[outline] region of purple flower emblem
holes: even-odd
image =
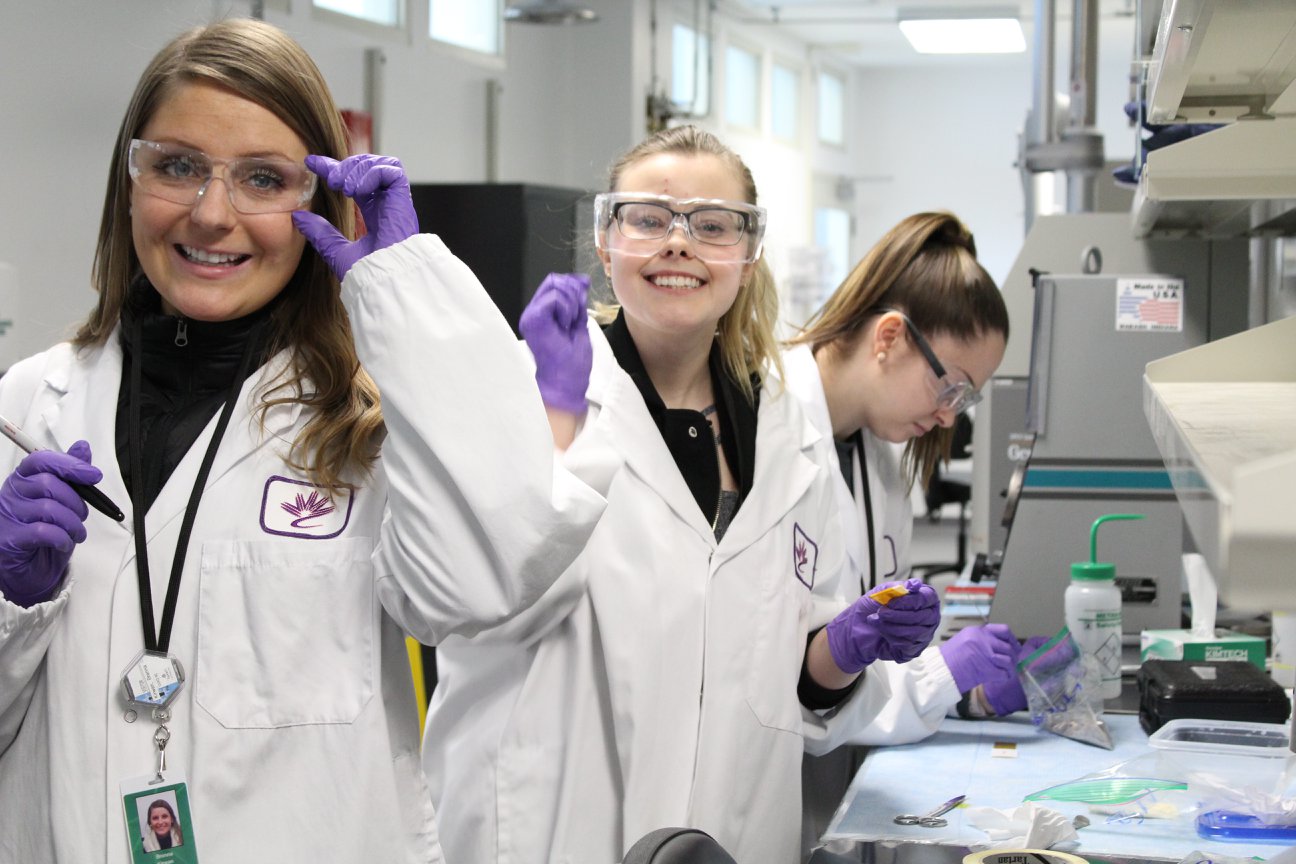
[[[322,488],[301,480],[273,475],[267,479],[262,497],[260,511],[260,527],[268,534],[305,539],[327,539],[341,535],[347,527],[355,501],[355,490],[344,487],[333,489]]]
[[[315,526],[307,524],[307,520],[318,519],[334,511],[334,506],[330,497],[321,494],[319,490],[312,490],[309,496],[304,496],[300,493],[296,494],[294,502],[281,502],[280,507],[294,517],[291,524],[294,528],[307,528]]]
[[[806,533],[798,523],[794,523],[793,540],[793,555],[794,575],[809,589],[813,589],[817,562],[818,546]]]

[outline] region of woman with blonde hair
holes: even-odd
[[[829,478],[811,459],[818,435],[778,384],[774,287],[761,254],[765,219],[751,174],[738,156],[710,134],[689,125],[660,132],[633,148],[613,166],[608,190],[595,201],[596,246],[616,303],[586,323],[583,278],[555,275],[543,282],[519,326],[536,360],[538,385],[547,406],[588,412],[567,458],[583,462],[614,453],[607,509],[584,552],[541,601],[513,622],[469,639],[448,639],[438,652],[440,679],[429,714],[424,757],[450,860],[609,864],[654,829],[677,826],[704,830],[740,861],[794,861],[799,845],[802,712],[797,687],[804,677],[838,691],[853,677],[807,659],[806,636],[825,614],[813,591],[841,567],[842,551]],[[870,644],[899,656],[927,642],[938,616],[929,590],[893,603]]]
[[[324,79],[299,44],[261,21],[229,20],[184,33],[158,52],[141,77],[113,151],[93,278],[99,302],[75,338],[15,365],[0,380],[0,411],[44,449],[0,458],[0,742],[0,858],[44,862],[133,861],[122,801],[172,790],[192,819],[182,836],[192,860],[439,861],[436,827],[418,765],[417,717],[404,634],[429,644],[506,620],[548,587],[582,546],[604,502],[554,462],[553,443],[529,365],[480,283],[434,237],[419,234],[405,173],[395,158],[347,155],[344,132]],[[123,523],[88,509],[77,491],[91,484],[122,506]],[[351,198],[359,203],[369,233],[355,241]]]

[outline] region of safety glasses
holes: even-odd
[[[192,207],[203,197],[214,179],[222,179],[231,206],[240,213],[255,214],[286,212],[303,208],[308,205],[316,189],[317,177],[302,164],[282,159],[255,157],[221,159],[174,144],[132,138],[128,153],[128,169],[133,182],[145,193],[167,201]]]
[[[936,377],[936,395],[938,408],[959,414],[981,401],[983,396],[969,381],[950,378],[946,369],[937,357],[928,342],[908,317],[898,310],[882,310],[894,312],[902,318],[914,343]]]
[[[617,245],[617,250],[647,257],[657,253],[676,226],[681,226],[693,244],[697,258],[709,263],[752,263],[761,255],[767,212],[756,205],[720,199],[679,199],[635,193],[603,193],[595,197],[595,240],[599,250],[612,251],[608,235],[614,223],[617,232],[627,243]]]

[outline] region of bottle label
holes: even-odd
[[[1100,628],[1107,628],[1112,627],[1119,628],[1121,625],[1121,610],[1097,611],[1094,616],[1096,626]]]

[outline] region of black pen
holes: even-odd
[[[112,519],[119,522],[124,521],[124,514],[116,504],[95,486],[71,481],[65,480],[87,504]],[[42,448],[15,424],[0,416],[0,431],[24,451],[29,454]]]

